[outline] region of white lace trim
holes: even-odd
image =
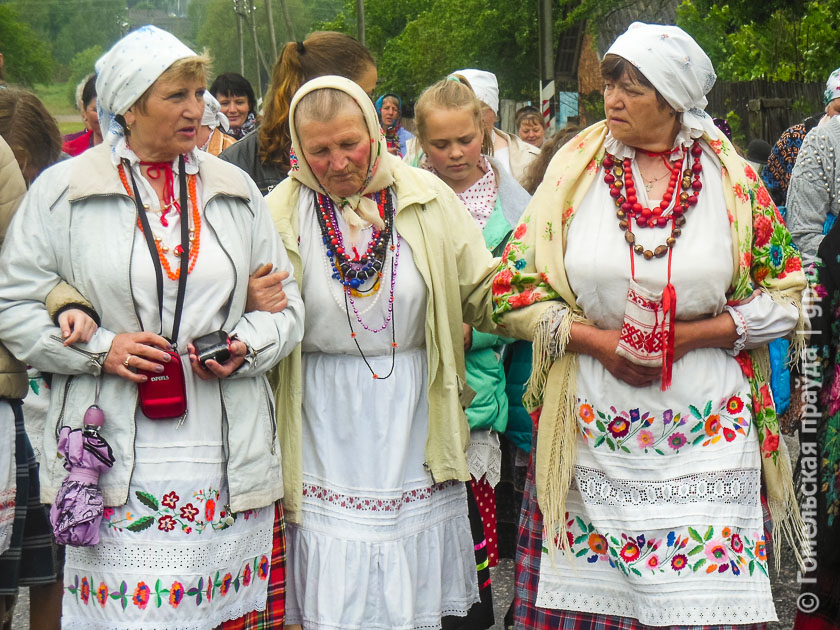
[[[441,618],[447,616],[466,617],[472,605],[480,601],[480,597],[477,595],[472,601],[461,600],[457,602],[452,601],[444,603],[439,614],[430,614],[418,615],[414,624],[394,626],[387,624],[381,624],[366,622],[364,626],[365,630],[438,630],[442,629]],[[298,609],[290,610],[287,605],[285,620],[285,625],[303,625],[309,630],[358,630],[358,625],[347,625],[323,623],[303,618]]]
[[[672,505],[701,503],[732,504],[754,506],[758,504],[760,485],[760,471],[756,469],[742,469],[722,470],[686,475],[662,481],[640,481],[632,479],[613,479],[597,469],[577,466],[573,485],[579,490],[586,505],[609,506],[635,506]]]
[[[194,574],[238,564],[242,559],[270,553],[272,546],[272,527],[250,528],[240,536],[216,536],[212,540],[178,543],[174,541],[138,542],[127,540],[125,536],[116,540],[103,538],[95,547],[67,548],[67,570],[92,571],[111,573],[128,572],[179,574]]]
[[[668,605],[667,600],[658,599],[655,606],[645,606],[636,601],[615,596],[615,594],[601,595],[590,595],[568,592],[555,589],[548,593],[544,592],[541,583],[535,606],[559,610],[567,610],[619,616],[632,618],[650,626],[744,624],[777,621],[776,613],[768,591],[765,605],[753,605],[759,595],[755,593],[745,593],[727,596],[727,606],[688,606],[681,604]]]
[[[70,616],[66,610],[62,610],[62,630],[199,630],[212,630],[227,621],[237,619],[253,611],[264,611],[266,607],[266,599],[264,595],[256,597],[253,603],[240,602],[235,606],[221,610],[205,619],[185,625],[174,624],[170,621],[161,625],[151,624],[146,620],[135,623],[122,623],[118,624],[112,619],[102,621]]]
[[[491,487],[495,487],[499,482],[501,474],[501,453],[498,433],[488,430],[472,430],[470,436],[470,441],[466,453],[468,467],[471,474],[476,480],[480,480],[484,475]]]
[[[731,315],[736,327],[736,331],[739,336],[732,349],[727,351],[733,356],[734,356],[741,352],[745,347],[749,337],[746,321],[743,315],[736,309],[728,305],[725,308]]]

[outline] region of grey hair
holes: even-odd
[[[294,120],[295,128],[298,128],[304,119],[320,122],[326,122],[332,120],[338,113],[346,108],[352,108],[364,119],[364,114],[352,96],[343,91],[332,88],[325,88],[315,90],[303,96],[295,107]]]

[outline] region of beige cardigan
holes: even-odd
[[[410,167],[391,155],[383,157],[391,161],[397,202],[395,227],[412,251],[415,263],[427,288],[425,336],[428,364],[429,431],[425,451],[425,466],[437,483],[453,479],[464,481],[470,479],[465,453],[470,431],[462,408],[468,405],[471,392],[466,386],[464,360],[462,321],[492,332],[490,289],[497,262],[486,249],[480,230],[452,191],[431,173]],[[278,428],[283,457],[284,509],[288,521],[298,522],[302,496],[301,424],[301,350],[300,346],[274,369],[273,378]],[[298,242],[298,206],[301,184],[289,177],[266,197],[274,222],[294,266],[298,285],[302,284],[302,265]]]

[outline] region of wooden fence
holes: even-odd
[[[773,145],[784,130],[811,115],[823,110],[823,93],[825,86],[821,83],[773,82],[761,80],[745,82],[717,82],[707,97],[709,102],[706,110],[714,117],[729,117],[733,132],[739,140],[745,143],[754,138],[761,138]],[[738,118],[730,116],[730,112],[734,112]]]
[[[707,97],[709,103],[706,110],[710,115],[728,119],[736,141],[742,144],[744,149],[751,139],[760,138],[771,144],[775,143],[783,131],[807,117],[822,112],[824,108],[823,99],[824,83],[773,82],[756,80],[747,82],[717,82]],[[603,95],[599,92],[592,92],[579,97],[581,123],[587,125],[604,118],[603,105]]]

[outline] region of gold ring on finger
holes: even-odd
[[[123,364],[126,368],[130,368],[131,367],[130,362],[133,356],[134,355],[128,354],[125,359],[123,363]]]

